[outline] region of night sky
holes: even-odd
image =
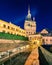
[[[48,29],[52,29],[52,0],[0,0],[0,19],[5,20],[5,21],[10,22],[11,20],[12,23],[17,25],[21,27],[22,28],[23,28],[25,19],[27,15],[28,11],[28,5],[30,5],[30,6],[32,17],[36,17],[35,18],[37,25],[37,32],[38,32],[45,28]]]

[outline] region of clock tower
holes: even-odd
[[[27,36],[30,35],[34,35],[36,32],[36,22],[34,17],[33,16],[33,21],[31,17],[30,7],[28,7],[28,14],[25,21],[24,26],[24,30],[25,28]]]

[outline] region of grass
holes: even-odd
[[[15,35],[11,34],[2,32],[0,32],[0,39],[5,39],[16,40],[23,40],[27,41],[28,39],[28,38],[23,36],[17,35],[13,34]]]

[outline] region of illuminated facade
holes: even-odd
[[[49,36],[45,35],[47,36],[43,36],[43,44],[48,44],[46,45],[52,44],[52,36]]]
[[[6,33],[18,35],[25,36],[26,38],[26,31],[22,29],[18,26],[15,25],[10,22],[11,23],[5,22],[7,21],[0,20],[0,32],[5,32]]]
[[[43,43],[46,44],[52,44],[52,34],[50,33],[45,29],[44,29],[40,32],[37,34],[36,31],[36,22],[34,17],[32,21],[30,10],[30,8],[28,8],[28,14],[25,21],[24,26],[25,31],[26,29],[26,35],[28,36],[29,40],[32,40],[34,37],[34,39],[41,38],[43,39]]]
[[[47,31],[48,30],[44,29],[39,33],[42,35],[44,45],[45,44],[52,44],[52,33]]]

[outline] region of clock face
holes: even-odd
[[[30,26],[30,24],[27,25]]]
[[[30,23],[28,24],[27,25],[27,26],[34,27],[36,27],[36,24],[32,24]]]
[[[27,26],[32,27],[33,25],[32,24],[28,24]]]

